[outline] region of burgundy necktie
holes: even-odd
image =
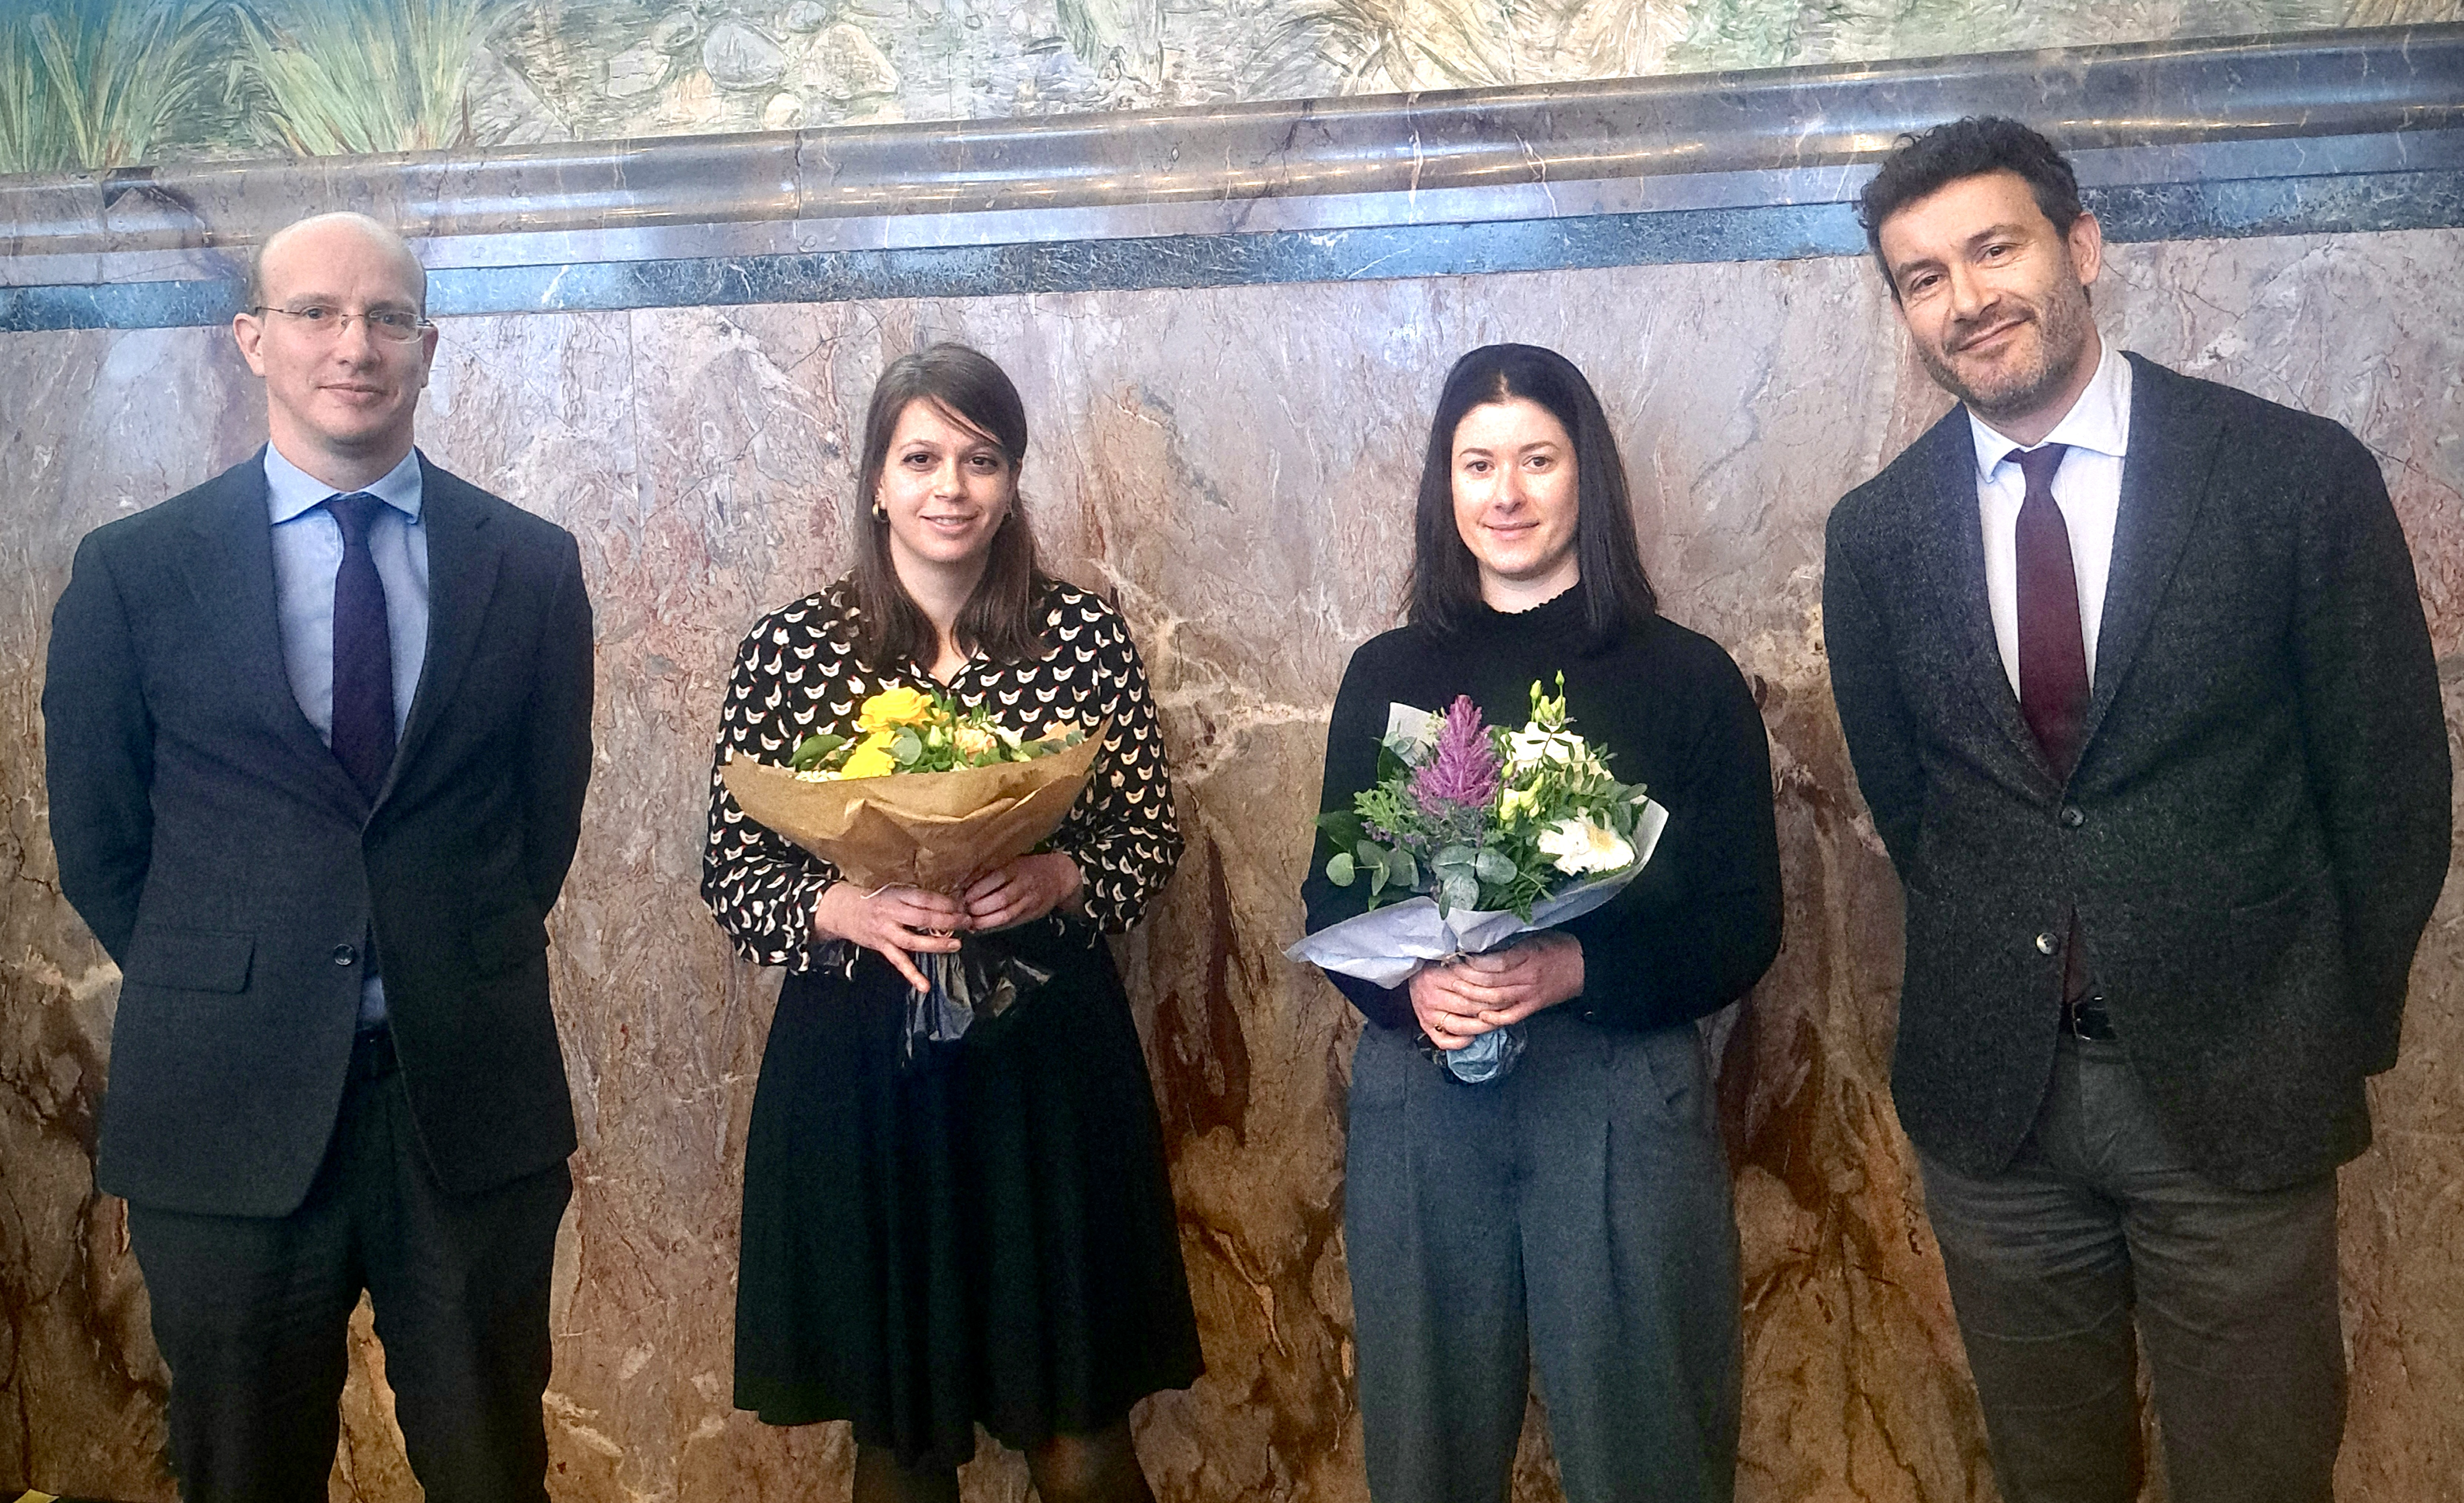
[[[393,671],[385,592],[369,545],[372,522],[385,502],[366,493],[333,496],[323,503],[340,523],[344,552],[336,577],[333,621],[333,695],[330,746],[362,791],[373,802],[384,782],[395,750]]]
[[[2076,763],[2090,693],[2078,586],[2067,527],[2050,488],[2068,446],[2049,444],[2015,454],[2025,477],[2026,491],[2015,530],[2018,663],[2021,707],[2033,732],[2058,775],[2066,779]]]

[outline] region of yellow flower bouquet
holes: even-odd
[[[825,734],[804,739],[786,768],[737,757],[720,773],[743,813],[838,867],[846,878],[869,889],[898,885],[958,895],[977,877],[1034,849],[1058,828],[1085,785],[1105,731],[1061,724],[1032,739],[994,723],[987,709],[966,709],[944,695],[901,686],[871,696],[859,709],[856,740]]]
[[[945,695],[902,687],[873,695],[860,708],[854,740],[828,734],[805,738],[785,768],[736,757],[721,766],[721,776],[743,813],[838,867],[844,879],[868,889],[905,886],[958,895],[982,874],[1033,851],[1060,827],[1090,774],[1108,724],[1088,730],[1064,722],[1032,739],[995,723],[986,709],[966,709]],[[932,1046],[957,1044],[979,1019],[998,1018],[1039,990],[1050,972],[1022,957],[1002,935],[967,935],[957,953],[927,952],[915,956],[930,986],[910,990],[903,1064],[912,1069],[947,1053]]]

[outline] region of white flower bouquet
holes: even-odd
[[[1648,863],[1668,814],[1640,788],[1616,781],[1602,757],[1567,724],[1562,674],[1553,698],[1532,684],[1530,718],[1519,729],[1488,726],[1467,696],[1441,714],[1392,704],[1375,785],[1356,795],[1353,808],[1322,814],[1317,823],[1335,848],[1325,873],[1338,887],[1367,884],[1370,911],[1307,936],[1286,951],[1287,957],[1390,987],[1402,984],[1420,965],[1496,948],[1526,933],[1560,925],[1608,901]],[[1518,1027],[1493,1030],[1441,1057],[1448,1070],[1468,1082],[1495,1079],[1510,1069],[1523,1045]]]

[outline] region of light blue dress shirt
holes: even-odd
[[[263,461],[268,486],[279,636],[288,677],[301,711],[319,737],[330,744],[333,705],[333,630],[335,583],[344,548],[340,524],[321,504],[339,492],[302,471],[268,443]],[[371,525],[369,546],[385,592],[393,674],[393,703],[397,740],[405,728],[425,659],[429,630],[429,556],[425,528],[421,525],[422,475],[416,451],[364,491],[386,503]],[[386,1015],[382,980],[372,965],[363,982],[360,1017],[362,1028],[383,1022]]]

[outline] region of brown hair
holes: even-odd
[[[851,578],[860,616],[855,625],[856,648],[867,662],[881,667],[910,662],[929,666],[939,646],[934,626],[899,580],[891,552],[889,522],[874,512],[874,501],[899,421],[912,402],[928,402],[945,417],[995,442],[1005,459],[1013,481],[1012,498],[991,541],[984,571],[954,624],[955,644],[964,652],[981,652],[998,660],[1019,662],[1041,657],[1046,649],[1033,606],[1044,578],[1015,482],[1027,449],[1028,433],[1023,404],[1013,383],[993,360],[967,346],[943,342],[894,360],[883,372],[870,395],[855,503],[856,560]]]

